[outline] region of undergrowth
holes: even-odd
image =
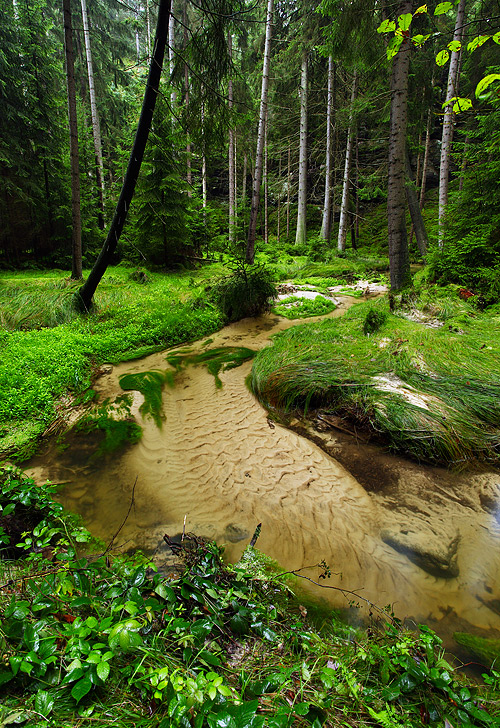
[[[498,314],[495,310],[481,313],[452,290],[440,294],[423,292],[420,297],[401,298],[392,314],[385,299],[352,307],[343,317],[292,328],[275,336],[272,345],[257,354],[252,371],[252,388],[266,406],[283,409],[318,407],[337,413],[384,440],[394,449],[424,461],[457,465],[468,461],[483,460],[497,464],[500,450],[500,338],[498,334]],[[366,326],[367,316],[377,320],[378,327]]]
[[[50,728],[100,725],[170,728],[322,728],[384,726],[392,728],[427,725],[479,726],[490,728],[498,725],[500,674],[494,669],[485,676],[486,687],[467,685],[444,658],[439,638],[424,625],[415,633],[408,632],[389,614],[367,632],[343,624],[334,613],[320,627],[314,626],[285,583],[286,575],[267,570],[265,559],[251,546],[237,565],[225,566],[218,546],[189,535],[177,549],[186,566],[181,575],[168,581],[143,555],[114,555],[107,550],[93,556],[81,556],[75,546],[90,537],[51,500],[52,486],[37,486],[14,468],[2,468],[0,505],[8,518],[27,503],[44,516],[35,526],[28,526],[18,542],[27,559],[2,563],[3,583],[0,594],[0,617],[2,722]]]
[[[318,295],[313,299],[309,299],[297,296],[291,296],[281,301],[272,307],[272,312],[288,319],[296,319],[324,315],[336,309],[336,306],[334,302]]]

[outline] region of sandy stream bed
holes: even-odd
[[[494,634],[500,627],[500,474],[496,472],[470,472],[460,475],[395,458],[319,421],[315,425],[294,421],[295,432],[269,421],[266,412],[244,384],[252,366],[250,362],[222,374],[223,389],[216,389],[213,377],[202,367],[190,367],[179,376],[175,389],[165,389],[163,400],[164,426],[159,430],[150,418],[143,420],[138,410],[143,397],[135,392],[132,412],[145,430],[141,442],[100,462],[89,462],[85,448],[48,453],[33,460],[26,469],[32,477],[67,483],[60,496],[66,508],[81,514],[92,533],[108,542],[126,515],[135,482],[135,504],[116,542],[122,549],[164,550],[163,535],[181,533],[185,515],[187,530],[225,544],[228,559],[237,561],[258,523],[263,527],[257,546],[289,570],[326,560],[334,574],[325,583],[356,591],[382,606],[392,604],[396,615],[426,622],[445,635],[458,628]],[[271,315],[232,324],[214,335],[211,346],[234,345],[258,349],[268,344],[270,334],[296,324]],[[167,368],[164,352],[120,365],[95,383],[101,398],[123,394],[118,382],[121,374]],[[347,601],[340,593],[308,584],[308,590],[331,604],[346,607]],[[330,315],[340,315],[354,300],[342,297],[342,306]],[[305,572],[314,579],[320,573],[318,568]]]

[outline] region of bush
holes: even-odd
[[[214,285],[209,291],[210,299],[218,306],[227,322],[236,321],[246,317],[257,316],[270,310],[271,303],[277,296],[277,292],[269,271],[260,265],[248,266],[241,262],[231,275],[218,279]]]

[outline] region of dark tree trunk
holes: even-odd
[[[72,278],[79,281],[82,277],[82,251],[81,228],[80,186],[79,167],[78,132],[76,96],[76,90],[74,68],[74,58],[72,24],[70,0],[63,0],[63,7],[65,42],[66,69],[68,96],[68,104],[70,139],[71,178],[72,206]]]
[[[408,152],[406,152],[405,161],[406,175],[405,186],[408,205],[419,252],[422,257],[426,256],[428,244],[428,238],[424,222],[421,211],[416,187],[412,180],[411,166]]]
[[[168,23],[171,5],[171,0],[160,0],[155,40],[141,113],[131,154],[121,192],[107,237],[99,256],[86,282],[79,290],[78,295],[80,305],[86,310],[90,309],[94,293],[111,260],[112,256],[116,249],[126,218],[135,189],[151,125],[158,92],[168,31]]]
[[[399,50],[393,60],[391,83],[391,103],[389,149],[388,192],[387,204],[388,214],[388,235],[391,289],[396,292],[409,283],[410,279],[410,271],[408,245],[405,217],[405,164],[407,117],[408,83],[408,77],[410,54],[410,44],[408,39],[404,38]],[[412,12],[412,2],[406,0],[398,6],[397,16]]]

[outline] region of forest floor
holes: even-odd
[[[223,566],[217,547],[190,538],[191,550],[183,554],[190,568],[179,577],[165,579],[143,555],[116,555],[106,548],[89,558],[80,556],[90,536],[51,500],[52,487],[31,482],[9,465],[1,470],[1,536],[9,561],[2,562],[0,685],[4,694],[0,722],[55,727],[98,725],[257,728],[363,726],[497,726],[500,712],[500,674],[495,666],[485,674],[482,687],[470,685],[444,658],[439,638],[423,625],[417,633],[408,632],[390,613],[372,609],[377,618],[368,631],[344,625],[335,613],[326,615],[293,595],[287,576],[252,547],[239,565]],[[326,418],[337,416],[416,458],[456,462],[462,447],[465,459],[497,460],[499,343],[496,336],[498,309],[483,312],[459,298],[458,289],[434,290],[401,300],[375,299],[351,308],[343,317],[296,327],[280,335],[254,361],[253,387],[263,402],[278,413],[320,405]],[[218,264],[194,271],[165,275],[148,273],[146,282],[133,281],[130,268],[114,268],[107,273],[90,317],[75,315],[70,302],[76,287],[60,272],[27,272],[1,275],[0,448],[7,457],[28,458],[43,435],[63,427],[68,412],[93,400],[92,379],[104,364],[131,359],[209,335],[225,323],[207,295],[225,266]],[[323,291],[361,279],[382,282],[384,264],[338,259],[331,266],[299,259],[275,266],[276,281],[291,281]],[[499,645],[475,644],[485,665],[495,660]],[[420,434],[431,418],[442,439]],[[16,561],[13,546],[29,557]],[[27,513],[40,511],[36,525]]]

